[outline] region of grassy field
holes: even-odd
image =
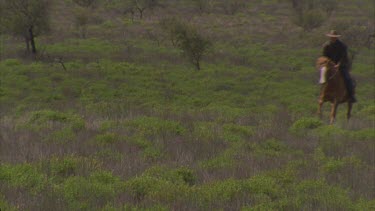
[[[346,105],[340,105],[335,125],[329,125],[329,104],[325,104],[323,119],[317,118],[318,74],[313,64],[321,52],[322,44],[327,40],[324,33],[348,20],[360,23],[365,19],[374,24],[374,16],[368,16],[359,2],[341,1],[333,16],[320,27],[310,32],[305,32],[291,21],[291,5],[282,1],[251,1],[236,14],[228,15],[217,9],[202,13],[197,12],[192,3],[169,1],[167,7],[145,12],[144,18],[131,21],[129,17],[115,12],[109,6],[97,7],[87,28],[87,39],[79,38],[70,15],[73,9],[71,1],[54,1],[51,14],[52,32],[36,39],[41,54],[36,61],[25,55],[22,39],[4,34],[0,38],[0,210],[7,210],[375,210],[375,67],[374,46],[359,46],[352,40],[342,38],[356,54],[352,74],[357,83],[356,91],[358,102],[354,105],[352,120],[346,121]],[[202,62],[202,68],[199,72],[182,56],[180,50],[174,47],[160,28],[159,20],[171,16],[180,16],[197,26],[214,44]],[[355,29],[347,27],[348,33]]]

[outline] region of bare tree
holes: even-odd
[[[163,4],[159,1],[161,0],[111,0],[113,1],[109,1],[105,4],[107,8],[108,8],[126,15],[130,14],[132,22],[134,20],[136,13],[139,13],[139,18],[142,19],[146,10],[153,10],[154,8],[163,6]]]
[[[321,26],[324,22],[326,20],[330,17],[332,13],[337,7],[337,0],[287,0],[292,4],[293,12],[294,10],[293,22],[297,25],[301,27],[306,31],[310,31]]]
[[[221,7],[225,14],[233,15],[239,11],[241,9],[246,7],[246,1],[244,0],[234,0],[230,1],[224,0],[220,0],[219,5]]]
[[[153,9],[158,6],[162,6],[161,5],[158,0],[132,0],[132,3],[135,8],[139,13],[139,16],[141,20],[143,17],[144,11],[148,9]]]
[[[82,7],[87,7],[85,8],[92,7],[96,4],[94,3],[97,3],[97,0],[73,0],[73,2]]]
[[[201,13],[209,13],[211,5],[211,0],[192,0],[192,1],[196,7],[199,12],[199,13],[203,14]]]
[[[10,1],[6,0],[0,0],[0,8],[1,14],[2,24],[6,32],[12,34],[16,36],[22,36],[24,39],[26,44],[26,48],[29,53],[31,45],[31,52],[35,55],[37,52],[35,41],[35,37],[48,31],[49,29],[49,18],[48,14],[49,2],[48,0],[14,0]]]

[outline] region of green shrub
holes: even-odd
[[[11,165],[5,164],[0,166],[0,180],[3,183],[8,185],[12,187],[20,188],[24,188],[32,193],[39,193],[46,187],[47,183],[47,178],[40,171],[37,167],[30,164],[25,164]]]
[[[229,151],[224,151],[223,153],[213,158],[206,160],[200,162],[199,165],[201,168],[209,170],[221,169],[230,168],[234,168],[236,165],[235,161],[233,158],[233,153]]]
[[[190,191],[187,185],[182,184],[178,183],[174,183],[166,180],[145,175],[143,176],[134,178],[126,182],[125,183],[125,191],[135,198],[134,199],[138,201],[146,200],[150,200],[158,202],[175,202],[181,200],[185,200],[188,195]]]
[[[255,176],[249,179],[244,182],[244,188],[251,193],[257,195],[266,196],[271,199],[274,199],[282,195],[282,190],[276,179],[273,178],[268,176],[258,175],[260,176]]]
[[[7,210],[11,211],[15,211],[17,210],[16,207],[12,206],[7,202],[3,196],[3,195],[0,194],[0,209],[4,209],[2,210],[6,211],[4,210],[9,211]]]
[[[130,143],[138,147],[143,150],[149,147],[152,147],[153,145],[153,143],[149,140],[146,138],[142,136],[133,136],[132,138],[131,136]]]
[[[113,133],[103,133],[105,134],[100,134],[95,137],[96,144],[97,143],[101,145],[108,145],[121,141],[122,138],[117,134]]]
[[[112,55],[121,51],[121,46],[108,42],[110,41],[95,39],[69,39],[62,42],[53,44],[46,46],[46,52],[57,55],[74,55],[77,57],[81,56],[86,58],[88,54],[94,57],[107,58]]]
[[[178,176],[178,178],[181,178],[183,182],[189,185],[193,185],[195,184],[197,179],[196,175],[195,175],[193,170],[190,169],[185,167],[180,167],[182,168],[179,168],[174,171]]]
[[[211,122],[196,122],[194,125],[194,127],[192,132],[192,136],[200,140],[201,141],[209,142],[212,141],[218,141],[220,134],[220,128],[218,124]]]
[[[202,112],[206,113],[211,114],[220,122],[232,122],[241,117],[242,117],[248,113],[244,110],[244,109],[233,106],[224,105],[223,106],[222,101],[220,101],[221,102],[220,104],[216,104],[213,102],[211,103],[206,107],[202,109]],[[227,97],[224,98],[227,99]]]
[[[67,178],[62,185],[57,187],[57,190],[62,192],[66,201],[71,209],[91,209],[95,208],[102,207],[115,198],[120,189],[121,185],[119,178],[112,175],[112,173],[104,171],[101,171],[92,173],[88,178],[75,176]]]
[[[341,169],[345,166],[345,162],[343,160],[329,159],[322,167],[324,172],[331,173],[331,172],[335,172]]]
[[[354,207],[354,210],[361,211],[368,211],[375,210],[375,199],[370,200],[366,200],[361,198],[362,199],[359,199],[356,203]]]
[[[320,138],[329,140],[328,139],[334,139],[332,140],[339,138],[339,137],[343,137],[348,135],[348,131],[346,131],[338,127],[334,127],[334,126],[329,125],[327,126],[323,126],[318,128],[314,131],[314,135],[319,137]]]
[[[289,149],[287,145],[286,145],[280,141],[275,139],[269,139],[264,141],[263,141],[258,144],[254,144],[250,145],[250,147],[254,152],[257,157],[262,157],[266,156],[271,157],[277,157],[287,154],[285,153],[292,154],[297,153]]]
[[[363,162],[359,159],[355,157],[343,157],[345,158],[338,159],[330,158],[326,158],[325,161],[321,167],[323,172],[327,174],[331,174],[336,173],[341,174],[341,170],[345,168],[352,168],[356,170],[356,171],[360,171],[360,167],[364,166],[363,165]]]
[[[107,148],[106,149],[102,149],[95,154],[95,157],[102,160],[106,160],[121,161],[123,159],[124,155],[122,153],[111,150],[113,149]]]
[[[375,130],[372,128],[367,128],[356,131],[350,132],[349,135],[350,138],[356,140],[364,141],[368,141],[375,140]]]
[[[75,131],[79,131],[85,127],[85,121],[79,116],[75,114],[70,113],[66,113],[50,110],[41,110],[39,111],[35,111],[31,113],[28,124],[29,124],[31,128],[33,128],[37,130],[41,130],[43,128],[47,128],[51,127],[51,123],[55,123],[53,122],[65,124],[68,127]]]
[[[240,141],[244,138],[247,138],[253,135],[254,134],[254,130],[250,127],[249,126],[245,126],[233,124],[224,124],[223,127],[223,138],[228,141],[231,142],[236,142]]]
[[[107,121],[103,121],[100,126],[99,129],[100,132],[106,132],[111,130],[112,129],[116,128],[116,127],[120,124],[114,121],[109,120]]]
[[[152,205],[148,207],[138,206],[125,205],[121,210],[128,211],[168,211],[171,209],[167,207],[167,206],[159,204],[155,205]],[[114,209],[117,210],[119,209]],[[105,211],[107,211],[106,209]]]
[[[2,60],[1,64],[5,64],[4,65],[9,67],[13,66],[17,66],[23,64],[17,59],[7,59],[3,61]]]
[[[236,156],[241,155],[239,154],[243,153],[243,149],[245,145],[244,141],[240,141],[238,142],[231,143],[231,144],[228,148],[221,153],[214,157],[207,160],[200,161],[199,164],[200,167],[209,170],[226,169],[224,168],[232,169],[237,167],[238,166],[238,162],[236,162]]]
[[[69,78],[62,76],[64,80],[60,82],[59,83],[59,87],[56,89],[64,96],[64,100],[70,100],[74,101],[79,99],[81,96],[81,92],[83,88],[83,85],[88,83],[88,80],[83,78],[75,78],[69,77]]]
[[[43,161],[40,164],[44,173],[48,176],[51,181],[55,183],[59,183],[63,182],[66,178],[74,176],[85,176],[100,169],[101,167],[101,163],[94,159],[70,155],[63,157],[54,157],[49,160]]]
[[[165,180],[177,184],[181,184],[192,185],[196,183],[196,177],[194,173],[191,169],[185,167],[181,167],[176,169],[170,169],[166,167],[162,166],[154,166],[143,173],[144,176],[148,176],[151,177]]]
[[[151,136],[162,136],[162,137],[166,135],[180,135],[184,134],[186,129],[179,123],[174,121],[169,120],[165,120],[154,117],[139,117],[130,121],[124,124],[129,127],[133,130],[133,132],[140,135]]]
[[[64,143],[74,141],[76,138],[76,134],[71,127],[66,127],[59,130],[53,131],[49,136],[44,139],[52,141],[59,143]]]
[[[307,131],[308,130],[314,129],[319,127],[323,125],[322,124],[321,120],[320,120],[316,118],[309,118],[305,117],[298,120],[290,127],[289,131],[295,134],[300,134]]]
[[[81,92],[80,99],[83,103],[85,105],[89,105],[92,103],[100,103],[103,101],[108,102],[113,101],[116,97],[121,97],[121,92],[120,94],[119,90],[115,89],[111,86],[110,82],[105,80],[99,80],[94,83],[87,84]],[[95,112],[99,112],[96,110],[92,111]]]
[[[161,149],[160,149],[157,147],[153,146],[149,146],[147,147],[143,150],[142,155],[145,160],[154,161],[159,158],[163,157],[163,153],[162,153]]]
[[[303,181],[296,186],[296,196],[295,201],[298,208],[303,210],[306,209],[311,209],[311,208],[319,210],[347,210],[353,208],[353,204],[347,192],[341,188],[328,185],[327,183],[321,180],[307,180]]]
[[[240,196],[243,192],[243,186],[240,180],[228,179],[227,180],[214,182],[212,183],[207,183],[201,186],[197,187],[196,194],[193,195],[197,198],[195,198],[201,205],[202,206],[207,208],[207,207],[215,205],[217,206],[224,205],[230,202]]]
[[[64,177],[74,176],[77,172],[78,164],[79,160],[75,157],[69,156],[70,157],[58,158],[52,158],[49,163],[49,168],[51,176]]]

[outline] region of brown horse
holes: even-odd
[[[319,102],[318,113],[321,118],[322,116],[322,106],[324,102],[331,102],[330,124],[332,124],[335,120],[337,109],[339,104],[346,102],[348,103],[347,120],[349,120],[351,116],[352,104],[349,99],[349,95],[346,87],[344,79],[340,71],[335,67],[335,63],[326,57],[319,57],[316,64],[318,69],[320,72],[320,79],[321,89],[319,97]]]

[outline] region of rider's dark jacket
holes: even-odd
[[[335,42],[328,42],[324,44],[323,49],[323,56],[325,56],[332,60],[335,64],[339,64],[339,69],[343,75],[349,96],[353,98],[355,103],[354,92],[354,84],[349,73],[350,69],[349,61],[348,56],[347,47],[344,43],[337,39]]]
[[[335,42],[328,42],[324,44],[323,49],[323,56],[325,56],[329,58],[337,64],[340,63],[340,69],[346,69],[348,66],[348,58],[347,47],[344,43],[337,39]]]

